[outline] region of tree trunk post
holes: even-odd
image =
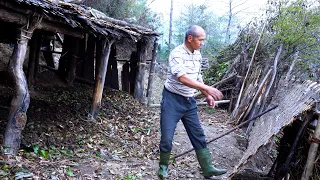
[[[317,106],[319,107],[319,110],[317,110],[318,118],[317,125],[314,133],[312,139],[313,140],[311,144],[309,149],[307,161],[305,166],[304,171],[302,175],[301,180],[309,180],[311,175],[312,175],[313,169],[316,162],[315,161],[317,154],[319,145],[320,135],[320,102],[317,102]]]
[[[26,113],[29,106],[30,100],[30,95],[28,89],[27,81],[25,75],[23,71],[23,64],[25,57],[27,49],[28,42],[37,26],[41,23],[42,17],[37,17],[39,18],[30,19],[30,23],[20,29],[17,35],[17,42],[14,47],[13,53],[11,57],[9,62],[8,71],[12,77],[15,89],[15,94],[11,102],[7,125],[3,143],[4,149],[4,154],[16,154],[20,148],[21,138],[21,133],[25,126],[27,119]]]
[[[69,85],[73,85],[74,79],[75,81],[76,72],[77,62],[78,62],[80,58],[79,57],[79,44],[80,40],[77,38],[72,37],[73,47],[72,45],[70,56],[68,59],[68,69],[67,67],[68,72],[66,80]]]
[[[129,94],[130,90],[129,74],[129,62],[126,62],[123,66],[121,74],[122,87],[122,91],[128,92]]]
[[[80,38],[79,47],[79,52],[78,54],[80,61],[77,62],[76,69],[76,75],[79,77],[83,78],[84,76],[84,71],[87,67],[85,66],[85,62],[87,58],[87,45],[88,35],[85,35],[85,37],[81,39]]]
[[[83,78],[88,80],[93,81],[94,79],[94,54],[96,45],[95,44],[95,37],[91,35],[88,36],[87,47],[87,56],[84,61],[84,66],[85,68],[83,70]]]
[[[34,84],[35,80],[36,63],[39,61],[39,55],[41,46],[41,42],[42,36],[39,31],[35,31],[33,34],[31,41],[30,48],[29,58],[28,67],[28,81],[29,89],[33,89]]]
[[[143,97],[144,87],[144,78],[146,66],[146,56],[147,46],[147,42],[140,40],[137,44],[137,50],[138,48],[137,54],[138,52],[137,56],[139,61],[138,62],[138,71],[136,77],[134,92],[134,98],[135,98],[142,103],[143,103],[144,99]]]
[[[137,52],[135,51],[133,52],[132,53],[130,59],[130,65],[129,80],[130,84],[129,82],[130,89],[129,92],[132,96],[134,95],[135,87],[136,78],[138,69],[138,59]]]
[[[114,75],[113,71],[114,67],[113,67],[116,63],[117,65],[116,58],[116,49],[115,45],[112,45],[111,47],[109,59],[108,63],[106,79],[106,86],[111,88],[118,89],[113,87],[114,85],[113,80],[114,82],[114,78],[118,78],[113,76]],[[118,76],[117,74],[116,76]]]
[[[148,99],[147,98],[148,102],[148,106],[152,103],[151,101],[153,88],[152,88],[155,70],[156,60],[158,44],[158,39],[156,38],[154,42],[154,44],[152,54],[152,58],[151,63],[149,76],[148,81],[147,95],[146,95]]]
[[[95,120],[98,114],[101,103],[102,95],[104,87],[105,80],[107,71],[107,67],[110,53],[111,49],[111,45],[113,44],[114,40],[103,39],[102,42],[102,51],[96,53],[101,53],[100,59],[101,58],[100,62],[101,62],[99,66],[98,67],[98,73],[96,74],[95,85],[94,91],[92,104],[91,111],[89,117],[92,119],[90,120]]]

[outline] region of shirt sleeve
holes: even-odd
[[[182,76],[183,75],[187,74],[184,65],[182,57],[176,53],[172,53],[169,58],[169,61],[170,73],[178,78]]]

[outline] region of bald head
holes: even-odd
[[[185,37],[185,41],[187,41],[189,35],[194,36],[192,37],[196,37],[200,35],[201,34],[205,33],[205,30],[201,27],[197,25],[194,25],[190,26],[186,32]]]

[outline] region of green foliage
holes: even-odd
[[[137,24],[154,29],[155,29],[160,26],[159,19],[158,15],[151,11],[147,6],[147,0],[84,0],[82,3],[87,6],[89,6],[98,10],[105,13],[108,16],[118,19],[128,21],[126,22]]]
[[[205,110],[205,112],[209,114],[213,114],[216,113],[216,110],[211,108],[206,107]]]
[[[269,8],[270,16],[270,26],[268,34],[276,45],[283,44],[285,48],[284,60],[289,60],[292,58],[286,58],[291,56],[294,52],[299,51],[299,59],[296,63],[296,67],[302,72],[309,72],[305,74],[307,74],[319,68],[320,64],[318,59],[319,55],[319,50],[320,46],[318,41],[319,37],[320,23],[320,13],[319,9],[320,1],[304,0],[291,1],[285,0],[279,0],[273,2]]]
[[[75,175],[70,167],[69,166],[66,170],[67,175],[71,177],[75,177],[77,175]]]
[[[169,54],[170,53],[169,50],[168,44],[166,41],[165,45],[161,46],[160,43],[158,47],[157,60],[160,62],[164,62],[168,60]]]
[[[204,78],[203,78],[205,83],[207,84],[211,84],[220,80],[225,72],[228,70],[230,63],[230,61],[226,62],[216,62],[211,65],[207,70],[202,73]]]

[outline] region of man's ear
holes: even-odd
[[[191,42],[193,40],[193,36],[192,35],[188,35],[188,39],[187,37],[188,42]]]

